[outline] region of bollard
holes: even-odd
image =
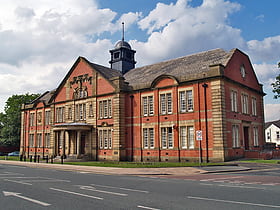
[[[40,155],[38,155],[37,158],[37,163],[39,163],[40,157]]]
[[[46,163],[48,163],[48,155],[44,158],[46,159]]]
[[[61,157],[61,164],[63,164],[63,154]]]
[[[53,165],[53,156],[51,156],[51,162]]]
[[[23,159],[23,155],[20,155],[20,161],[24,160]]]
[[[26,155],[24,155],[24,156],[23,159],[24,157],[24,162],[26,162]]]
[[[36,155],[34,155],[34,163],[36,163]]]
[[[32,162],[32,155],[30,155],[29,158],[30,158],[30,162]]]

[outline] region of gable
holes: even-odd
[[[59,102],[81,98],[85,98],[93,96],[99,94],[105,94],[114,91],[115,89],[114,85],[112,84],[106,76],[111,77],[116,75],[113,69],[111,73],[108,68],[104,67],[88,62],[85,58],[79,57],[72,67],[59,86],[53,98],[54,102]]]
[[[254,89],[262,92],[262,87],[259,83],[254,70],[248,56],[240,51],[236,49],[235,48],[234,54],[233,52],[232,56],[226,65],[224,71],[224,75],[232,80]]]
[[[162,75],[158,77],[152,82],[151,87],[154,88],[158,88],[171,86],[178,85],[178,83],[175,77],[166,75]]]
[[[93,84],[93,72],[90,66],[89,66],[84,62],[80,59],[72,68],[66,76],[63,81],[59,87],[58,91],[57,91],[55,100],[56,102],[61,101],[71,100],[75,97],[80,97],[81,93],[85,95],[86,96],[92,96]]]

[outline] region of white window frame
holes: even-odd
[[[163,92],[159,94],[160,98],[159,96],[160,113],[160,114],[164,115],[168,114],[172,114],[173,112],[173,105],[172,96],[172,92]]]
[[[254,146],[259,146],[259,138],[258,127],[253,127],[253,138]]]
[[[172,149],[173,147],[173,131],[172,127],[162,127],[161,130],[161,145],[162,149]]]
[[[143,148],[146,149],[154,149],[154,128],[143,128]]]
[[[231,90],[231,111],[235,112],[239,111],[237,109],[237,99],[238,99],[237,95],[237,91],[233,90]]]
[[[50,125],[51,123],[51,110],[45,110],[45,125]]]
[[[50,147],[50,133],[45,133],[45,137],[44,142],[45,147],[48,148]]]
[[[112,100],[110,99],[103,99],[105,100],[101,100],[98,102],[99,108],[98,106],[99,110],[99,119],[103,119],[112,118]]]
[[[194,112],[193,111],[193,105],[194,107],[193,100],[193,90],[191,89],[181,89],[177,91],[179,92],[178,93],[179,97],[178,96],[179,102],[179,109],[180,113]]]
[[[33,112],[29,114],[29,126],[35,126],[35,113]]]
[[[249,114],[249,106],[248,102],[250,101],[248,101],[249,97],[248,94],[242,93],[241,96],[242,109],[242,113],[245,114]]]
[[[103,128],[98,131],[99,148],[102,149],[112,149],[112,128]]]
[[[35,144],[34,138],[34,134],[32,133],[33,134],[29,134],[29,144],[28,142],[29,147],[34,147],[34,142]]]
[[[253,116],[257,116],[257,101],[256,97],[252,97],[252,114]]]
[[[234,125],[236,124],[232,125],[232,144],[233,148],[237,148],[240,147],[240,142],[239,137],[240,133],[239,135],[240,131],[239,133],[239,125]]]
[[[188,147],[190,149],[194,149],[195,147],[195,143],[194,130],[194,126],[187,126],[187,131]]]
[[[147,96],[142,96],[142,108],[143,116],[153,116],[154,114],[154,99],[153,95],[145,95]]]
[[[64,122],[64,117],[65,119],[64,113],[65,115],[64,111],[64,107],[62,105],[61,107],[57,107],[56,110],[56,121],[57,123],[61,123]]]

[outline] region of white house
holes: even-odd
[[[276,120],[278,121],[274,121],[265,123],[265,139],[267,143],[276,143],[276,146],[280,146],[280,120]]]

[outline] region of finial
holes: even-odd
[[[122,41],[124,41],[124,22],[122,22]]]

